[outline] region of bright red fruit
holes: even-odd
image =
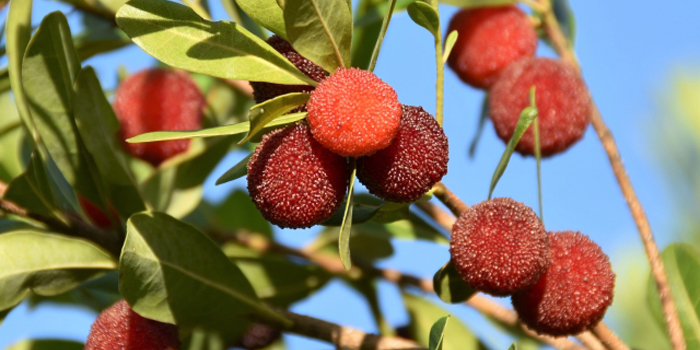
[[[187,73],[179,71],[160,69],[148,69],[129,76],[121,83],[115,94],[113,107],[121,126],[121,136],[124,140],[148,132],[167,130],[195,130],[201,128],[201,122],[206,102],[203,95]],[[157,166],[164,161],[187,150],[189,146],[190,140],[173,140],[147,143],[124,143],[125,147],[130,154]]]

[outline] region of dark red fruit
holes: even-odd
[[[448,141],[443,130],[431,115],[419,107],[403,106],[400,126],[398,132],[390,145],[370,156],[358,158],[357,167],[357,177],[367,188],[369,192],[388,201],[397,202],[413,202],[419,198],[425,193],[447,173],[448,155]]]
[[[493,84],[501,71],[510,64],[520,59],[533,56],[537,46],[537,34],[526,15],[515,5],[484,7],[462,9],[452,19],[447,33],[458,30],[458,38],[448,60],[448,64],[465,83],[478,88],[487,89]]]
[[[492,88],[489,95],[489,115],[494,124],[498,136],[507,143],[512,136],[521,111],[529,105],[529,91],[532,86],[536,86],[536,104],[539,111],[539,121],[542,156],[549,156],[562,152],[581,138],[589,122],[591,110],[591,100],[586,85],[576,69],[560,61],[544,58],[532,58],[517,62],[506,68]],[[530,127],[517,145],[516,150],[523,155],[534,155],[535,144],[533,127]]]
[[[77,195],[79,203],[82,209],[88,218],[98,227],[104,229],[108,229],[112,228],[112,223],[108,215],[104,211],[82,196],[83,195]],[[115,218],[118,217],[113,209],[112,212]]]
[[[201,128],[201,122],[206,102],[203,95],[187,73],[183,72],[163,69],[148,69],[129,76],[122,82],[115,94],[113,107],[121,126],[121,138],[126,139],[148,132],[167,130],[195,130]],[[191,140],[173,140],[147,143],[124,143],[126,149],[129,153],[150,163],[155,166],[170,158],[187,150]]]
[[[508,198],[496,198],[476,205],[462,213],[453,227],[450,250],[452,262],[464,281],[473,288],[497,296],[509,295],[534,285],[544,273],[549,263],[549,248],[546,231],[534,211],[526,205]]]
[[[308,121],[315,139],[325,147],[340,155],[350,157],[359,157],[369,155],[388,146],[398,130],[401,114],[401,105],[395,91],[372,72],[353,68],[349,69],[339,68],[336,72],[321,82],[313,92],[307,105],[308,113]]]
[[[257,147],[247,166],[248,174],[247,178],[249,194],[258,209],[268,221],[282,228],[308,228],[325,220],[340,207],[346,192],[348,173],[348,168],[346,159],[321,146],[312,136],[309,127],[303,123],[297,123],[278,130],[264,136],[261,142]]]
[[[578,232],[553,232],[549,234],[550,252],[551,256],[549,268],[539,281],[534,286],[514,294],[512,298],[513,305],[521,320],[529,327],[539,333],[560,336],[577,334],[593,326],[602,319],[608,306],[612,303],[615,277],[609,260],[598,245],[586,236]]]
[[[271,327],[265,324],[259,323],[255,323],[248,329],[236,346],[237,347],[249,350],[255,350],[264,348],[270,345],[279,339],[281,336],[280,330]]]
[[[326,78],[326,72],[319,66],[304,57],[295,50],[289,42],[275,35],[268,39],[267,43],[286,58],[297,68],[306,75],[315,81],[319,82]],[[314,87],[307,85],[286,85],[263,82],[250,82],[253,89],[254,100],[258,103],[260,103],[281,95],[296,92],[310,92],[314,90]],[[290,112],[301,112],[306,111],[305,105],[297,108]]]
[[[163,323],[145,318],[134,312],[123,299],[103,311],[92,326],[85,346],[85,350],[176,350],[180,349],[180,344],[177,327],[175,325]]]

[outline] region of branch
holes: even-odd
[[[461,213],[467,210],[469,208],[458,197],[441,182],[438,182],[434,187],[433,194],[457,217],[459,217]]]
[[[661,301],[666,323],[673,349],[682,350],[686,348],[685,341],[675,303],[673,299],[664,266],[649,223],[644,210],[638,198],[622,161],[618,148],[610,130],[604,121],[597,106],[592,100],[592,107],[591,122],[608,156],[612,169],[628,205],[640,235],[647,256],[650,263],[652,272]],[[542,0],[547,7],[548,11],[544,13],[544,28],[554,47],[564,61],[572,64],[580,70],[580,66],[577,61],[572,48],[563,33],[551,8],[550,0]]]
[[[614,350],[630,350],[630,348],[611,330],[604,324],[600,322],[591,330],[609,349]]]

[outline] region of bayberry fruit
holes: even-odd
[[[110,218],[104,211],[81,195],[78,193],[77,197],[82,210],[89,219],[98,227],[104,229],[112,229],[112,223]],[[114,217],[119,217],[114,209],[110,208]]]
[[[510,64],[520,59],[533,56],[537,46],[537,34],[525,13],[513,5],[461,9],[450,21],[448,34],[454,30],[458,31],[458,37],[448,60],[448,64],[465,83],[477,88],[487,89],[493,84],[501,71]]]
[[[547,269],[549,258],[549,249],[547,235],[543,225],[535,213],[530,207],[509,198],[496,198],[476,205],[462,213],[453,226],[450,251],[452,261],[463,280],[473,288],[497,296],[506,296],[535,284]]]
[[[307,104],[308,114],[308,121],[315,139],[325,147],[340,155],[350,157],[357,157],[369,155],[388,146],[394,138],[400,124],[401,108],[396,92],[388,85],[371,72],[354,68],[347,69],[339,68],[336,72],[321,82],[311,94],[311,98]]]
[[[326,149],[313,138],[308,126],[302,122],[268,133],[257,146],[247,166],[248,174],[247,178],[249,194],[258,209],[268,221],[282,228],[308,228],[325,220],[340,207],[346,192],[348,175],[348,168],[346,159]]]
[[[578,232],[567,231],[549,233],[550,255],[550,264],[544,275],[534,286],[514,294],[512,298],[513,305],[521,320],[529,327],[541,334],[560,336],[577,334],[593,326],[602,319],[613,298],[615,276],[608,258],[597,244],[586,236]]]
[[[145,318],[139,315],[130,308],[126,301],[122,300],[103,311],[92,326],[84,350],[140,350],[144,349],[157,350],[180,350],[180,344],[177,326],[164,323]]]
[[[413,202],[419,198],[425,193],[447,173],[447,166],[449,157],[447,139],[442,128],[431,115],[419,107],[403,106],[401,120],[398,132],[390,145],[372,155],[358,158],[357,165],[357,177],[367,188],[369,192],[388,201],[397,202]]]
[[[532,86],[536,86],[536,104],[539,111],[538,115],[542,156],[549,156],[562,152],[582,137],[589,122],[591,110],[591,100],[585,83],[575,68],[560,61],[544,58],[533,58],[520,61],[506,68],[492,88],[489,95],[489,115],[500,138],[506,142],[512,137],[521,111],[529,105],[529,92]],[[530,127],[517,145],[516,150],[523,155],[534,155],[535,144],[534,139],[534,129]]]
[[[249,350],[253,350],[262,349],[267,347],[276,341],[281,337],[281,331],[262,323],[254,323],[244,334],[243,336],[236,345],[236,347]]]
[[[268,39],[267,43],[286,58],[297,68],[306,75],[315,81],[319,82],[326,78],[326,72],[319,66],[304,57],[295,50],[289,42],[275,35]],[[312,92],[315,87],[307,85],[287,85],[262,82],[255,82],[251,81],[250,83],[253,88],[253,95],[256,103],[260,103],[281,95],[296,92]],[[295,108],[291,113],[307,111],[305,105]]]
[[[167,130],[195,130],[201,128],[201,122],[206,102],[204,96],[186,72],[161,69],[148,69],[129,76],[121,83],[115,94],[113,107],[121,126],[121,138],[126,139],[148,132]],[[170,158],[187,150],[191,140],[177,140],[143,143],[124,143],[126,150],[132,155],[148,162],[155,166]]]

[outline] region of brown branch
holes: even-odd
[[[417,208],[429,216],[439,225],[444,228],[449,232],[452,232],[452,227],[456,221],[455,217],[437,206],[429,202],[419,202],[415,204]]]
[[[463,212],[469,208],[458,197],[441,182],[438,182],[434,187],[434,194],[457,218]]]
[[[682,350],[686,348],[685,341],[675,303],[673,299],[664,266],[649,223],[646,215],[624,166],[618,148],[610,130],[604,121],[598,107],[592,101],[591,123],[599,138],[608,157],[615,176],[630,210],[638,230],[649,261],[661,302],[672,346],[676,350]],[[544,28],[556,50],[564,61],[572,64],[580,70],[580,66],[577,61],[569,42],[563,34],[551,8],[549,0],[542,0],[547,6],[548,11],[544,14]]]
[[[631,350],[611,329],[601,322],[599,322],[596,326],[591,329],[594,334],[611,350]]]

